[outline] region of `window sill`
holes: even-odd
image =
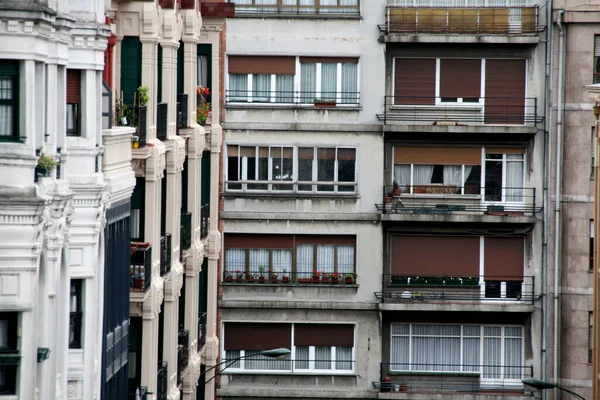
[[[226,191],[221,194],[225,197],[234,198],[267,198],[296,199],[340,199],[355,200],[360,198],[359,194],[351,193],[353,194],[331,193],[289,193],[267,192],[260,192],[256,193],[237,191]]]
[[[26,137],[20,137],[4,136],[0,135],[0,143],[18,143],[22,144],[26,142]]]
[[[344,105],[340,104],[330,107],[317,107],[312,104],[301,105],[293,104],[279,104],[259,103],[229,102],[225,104],[225,109],[259,109],[272,110],[277,109],[288,110],[317,110],[322,111],[326,110],[331,111],[361,111],[362,107],[359,105]]]

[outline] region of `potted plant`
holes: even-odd
[[[268,272],[271,283],[278,283],[278,273],[276,273],[271,269],[273,268],[269,268]]]
[[[198,86],[196,91],[197,97],[197,103],[196,122],[200,125],[204,126],[211,110],[211,104],[208,100],[208,96],[210,96],[210,90],[208,87]]]
[[[353,273],[349,273],[344,276],[345,283],[348,284],[354,284],[355,282],[355,274]]]
[[[313,283],[319,283],[321,276],[321,272],[314,271],[312,274]]]
[[[43,153],[43,149],[41,149],[40,154],[38,158],[38,163],[36,169],[36,175],[43,177],[48,177],[50,174],[60,163],[57,158],[58,157],[52,156],[48,156]]]
[[[400,196],[401,194],[401,190],[399,185],[395,182],[393,184],[393,196],[396,197]]]
[[[236,282],[241,282],[243,281],[243,277],[244,275],[240,270],[236,270],[235,272],[236,278]]]
[[[339,282],[340,274],[334,273],[330,275],[330,279],[332,284],[338,284]]]
[[[132,148],[135,149],[139,148],[139,136],[135,136],[135,135],[131,137],[132,143]]]
[[[229,272],[226,273],[225,281],[227,282],[231,282],[233,281],[233,277],[231,273]]]
[[[284,269],[282,275],[282,282],[285,283],[289,283],[289,278],[290,280],[287,269]]]
[[[259,270],[258,279],[259,283],[265,283],[265,273],[267,269],[266,266],[262,265],[259,266]]]
[[[330,280],[330,274],[327,273],[323,271],[320,271],[321,277],[321,283],[326,284],[328,284]]]
[[[246,273],[246,281],[249,283],[253,283],[254,281],[255,275],[251,273]]]
[[[336,100],[320,99],[314,99],[313,103],[315,107],[320,108],[332,108],[336,106]]]
[[[149,87],[145,86],[139,86],[137,90],[138,107],[142,107],[146,106],[149,100],[149,94],[148,96],[149,91]]]

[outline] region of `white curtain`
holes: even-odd
[[[316,63],[301,63],[301,78],[300,87],[301,87],[300,100],[299,98],[300,103],[312,103],[316,97]]]
[[[297,278],[309,278],[312,276],[313,268],[313,245],[307,244],[299,244],[296,248],[296,253],[297,259],[296,263],[297,269]]]
[[[460,371],[461,331],[461,325],[413,325],[412,340],[412,358],[413,370],[430,371]]]
[[[248,101],[248,74],[229,74],[229,101],[233,101],[244,102]]]
[[[290,277],[292,269],[292,249],[274,249],[272,257],[273,257],[273,271],[276,273],[280,273],[282,278],[284,276]]]
[[[264,270],[261,275],[266,277],[269,266],[269,249],[249,249],[249,272],[255,274],[260,272],[261,268]]]
[[[504,361],[503,365],[507,366],[504,370],[504,379],[522,379],[523,377],[521,365],[523,356],[522,355],[522,327],[505,327]]]
[[[294,75],[276,75],[276,103],[294,103]]]
[[[484,328],[483,351],[483,373],[482,377],[488,379],[498,379],[502,376],[500,375],[501,363],[501,327],[493,326],[494,327],[486,326]]]
[[[523,157],[519,154],[507,154],[506,157],[507,160],[506,165],[506,196],[505,200],[511,202],[523,202]]]
[[[355,247],[350,245],[337,245],[337,269],[338,273],[345,274],[354,273],[355,271],[354,265],[355,257]]]
[[[352,370],[352,347],[348,347],[336,346],[335,351],[335,361],[336,359],[335,368],[337,370]]]
[[[408,193],[410,190],[411,166],[410,164],[395,164],[394,167],[394,182],[399,185],[403,193]]]
[[[396,371],[410,370],[409,360],[410,348],[410,325],[406,324],[392,324],[391,352],[390,359],[391,364],[390,369]]]
[[[358,68],[358,64],[354,63],[342,63],[342,69],[341,96],[341,103],[348,104],[359,104],[358,93],[358,73],[357,75]]]
[[[226,249],[225,254],[225,271],[234,274],[237,270],[244,274],[245,270],[245,249]]]
[[[300,13],[303,14],[314,14],[316,10],[314,6],[315,4],[315,0],[292,0],[295,2],[297,1],[299,5],[304,7],[300,7]],[[313,6],[314,7],[311,7],[309,6]]]
[[[139,209],[134,209],[132,208],[130,212],[130,230],[131,230],[130,234],[131,238],[135,238],[136,239],[140,238],[140,220],[141,210]]]
[[[337,96],[337,63],[321,63],[321,93],[320,98],[326,100],[336,100]]]
[[[228,360],[232,360],[240,357],[241,355],[241,351],[239,350],[226,350],[225,353],[225,359]],[[230,366],[228,367],[231,368],[241,368],[241,360],[238,360]]]
[[[262,351],[245,351],[245,356],[252,356],[245,359],[245,370],[275,370],[279,371],[284,370],[291,370],[291,360],[282,359],[278,359],[258,354]]]
[[[11,136],[13,133],[13,107],[9,105],[0,105],[0,136]],[[13,93],[13,80],[9,78],[0,79],[0,100],[11,100]]]
[[[413,172],[413,185],[430,185],[434,167],[433,165],[414,165]]]
[[[208,61],[207,56],[203,55],[197,55],[197,85],[206,87],[209,86],[207,73],[208,65]],[[240,3],[236,3],[236,5]]]
[[[265,74],[254,74],[252,81],[253,88],[252,95],[252,102],[270,102],[271,75]]]
[[[463,328],[463,371],[470,372],[475,372],[480,371],[480,364],[481,362],[480,357],[481,339],[480,341],[481,333],[481,327],[478,325],[465,325]]]
[[[295,368],[298,369],[308,369],[309,367],[309,347],[307,346],[296,346],[295,349]]]
[[[276,6],[277,4],[277,0],[255,0],[255,4],[258,5],[271,5]],[[262,7],[261,6],[260,11],[265,12],[277,12],[277,7]]]
[[[462,182],[462,165],[443,165],[443,181],[444,185],[450,185],[460,187]]]
[[[315,346],[315,369],[324,369],[328,370],[331,369],[331,347],[327,346]]]
[[[317,271],[322,271],[326,273],[334,273],[334,245],[317,245]]]
[[[472,170],[473,166],[471,165],[465,165],[464,168],[464,176],[462,182],[462,186],[464,186]]]

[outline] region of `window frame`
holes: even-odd
[[[70,304],[69,323],[69,340],[68,349],[83,349],[83,313],[84,279],[71,279],[70,286]],[[75,296],[75,311],[72,310],[72,301]]]
[[[81,113],[82,108],[81,106],[82,100],[81,91],[82,82],[83,78],[81,72],[83,70],[75,69],[67,69],[67,74],[66,85],[69,86],[69,82],[68,75],[70,71],[72,72],[79,81],[78,86],[79,91],[78,96],[79,102],[69,102],[67,93],[66,106],[66,135],[69,137],[81,137],[82,133],[82,126],[81,122],[82,118]],[[74,122],[74,126],[71,130],[69,127],[70,115],[73,111],[75,113]],[[68,94],[68,88],[67,91]]]
[[[0,134],[0,141],[10,141],[21,140],[19,129],[19,121],[20,117],[19,108],[20,76],[20,64],[19,60],[2,59],[0,62],[0,71],[4,69],[2,64],[6,64],[8,70],[9,68],[8,64],[12,64],[12,68],[16,71],[13,73],[0,72],[0,80],[1,79],[9,79],[12,83],[12,92],[11,99],[0,99],[0,106],[10,106],[12,113],[12,121],[11,128],[12,132],[8,135]]]
[[[590,218],[589,223],[589,265],[588,272],[593,273],[594,271],[594,260],[595,238],[595,220]]]
[[[262,145],[225,144],[224,156],[227,161],[224,168],[225,192],[234,193],[273,193],[290,194],[294,193],[320,195],[356,195],[358,188],[358,146],[351,146],[323,145],[319,146],[309,145],[275,145],[271,144]],[[274,148],[292,148],[292,180],[272,180],[273,162],[274,158],[270,150]],[[254,175],[258,176],[260,172],[259,167],[260,163],[256,161],[262,158],[260,154],[261,149],[268,148],[267,180],[254,180],[242,179],[242,176],[248,176],[247,162],[241,154],[241,149],[246,147],[254,147],[255,170]],[[333,181],[318,181],[318,153],[320,149],[335,149],[334,170],[334,176]],[[354,181],[339,181],[339,160],[338,156],[340,149],[354,150]],[[299,150],[312,147],[313,151],[311,181],[299,181]],[[237,172],[238,180],[230,180],[229,160],[237,158]],[[237,156],[229,156],[229,150],[230,146],[237,146]],[[289,185],[291,189],[285,190],[273,188],[278,185],[283,186]],[[248,185],[266,186],[266,189],[249,188]],[[344,187],[348,187],[354,190],[339,190]],[[301,190],[300,187],[305,188],[310,186],[311,190]],[[333,190],[323,190],[322,187],[333,188]]]
[[[9,356],[13,355],[20,358],[19,339],[18,335],[19,325],[19,312],[0,312],[0,321],[6,321],[7,333],[7,346],[0,347],[0,356]],[[3,374],[6,381],[4,385],[0,384],[0,395],[15,395],[17,390],[17,379],[18,369],[20,365],[20,360],[10,364],[0,365],[0,374]]]
[[[592,81],[594,85],[600,83],[600,35],[596,34],[598,35],[594,35],[594,53],[592,71],[593,76],[592,77]]]

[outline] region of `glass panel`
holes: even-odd
[[[312,103],[316,97],[316,63],[301,63],[301,84],[300,103]]]
[[[352,370],[352,347],[345,347],[337,346],[336,349],[336,357],[335,370]]]
[[[497,379],[501,377],[500,373],[501,357],[501,338],[496,338],[484,337],[483,350],[483,378],[488,379]]]
[[[245,351],[245,356],[252,356],[245,359],[245,370],[291,370],[291,360],[282,359],[278,359],[261,355],[260,354],[261,351]]]
[[[294,103],[294,75],[276,75],[276,102],[281,103]]]
[[[239,274],[245,272],[246,257],[246,251],[243,249],[225,249],[225,268],[226,272]]]
[[[271,179],[275,181],[293,181],[293,149],[290,147],[283,148],[275,147],[270,148],[271,154],[272,164]],[[280,184],[278,185],[273,185],[274,190],[293,190],[293,184]]]
[[[358,91],[358,80],[357,76],[358,68],[358,63],[342,63],[342,76],[341,99],[341,103],[348,104],[359,104]]]
[[[331,148],[319,148],[317,151],[318,158],[317,169],[317,181],[322,182],[334,182],[335,164],[335,149]],[[333,191],[335,186],[331,185],[318,185],[317,188],[318,191]]]
[[[480,370],[480,337],[468,337],[463,339],[463,371],[471,372],[475,372]],[[479,331],[477,335],[479,336]]]
[[[252,274],[258,274],[264,277],[267,277],[267,273],[269,266],[269,249],[249,249],[249,272]]]
[[[317,245],[317,271],[327,273],[334,273],[334,245]]]
[[[355,247],[351,245],[337,245],[337,272],[341,274],[345,274],[354,273],[355,269],[354,267],[355,255]]]
[[[523,156],[519,154],[507,154],[506,173],[506,196],[505,201],[514,202],[523,202],[524,189],[523,188],[523,171],[524,167],[523,162]]]
[[[320,99],[327,100],[331,100],[335,101],[337,97],[337,63],[321,63],[321,84]]]
[[[504,360],[505,370],[504,368],[505,379],[521,379],[522,377],[521,365],[522,361],[522,340],[519,338],[505,338],[505,349]]]
[[[355,163],[356,154],[356,149],[349,149],[346,148],[342,149],[337,149],[338,171],[338,175],[337,182],[355,182],[356,178]],[[355,192],[355,185],[351,186],[338,186],[338,192]]]
[[[295,349],[295,368],[298,369],[308,369],[309,367],[309,347],[307,346],[296,346]]]
[[[292,249],[273,249],[273,272],[281,274],[281,277],[287,276],[289,279],[292,269]]]
[[[501,159],[497,160],[486,160],[485,165],[485,201],[502,201],[502,163]],[[488,154],[485,158],[491,158],[491,156],[502,156],[500,155],[492,155]]]
[[[225,359],[228,360],[232,360],[240,357],[241,355],[241,351],[239,350],[226,350],[225,353]],[[241,368],[241,360],[239,360],[228,366],[228,368],[232,368],[233,369],[237,368]]]
[[[410,368],[409,362],[410,346],[410,337],[393,336],[391,340],[391,362],[390,369],[396,371],[409,370]]]
[[[315,346],[315,369],[320,370],[318,369],[323,369],[327,370],[331,369],[331,348],[327,346]]]
[[[0,78],[0,100],[12,100],[13,94],[13,79],[11,78]]]
[[[78,123],[78,104],[67,104],[67,134],[75,134],[79,132]]]
[[[229,96],[228,101],[233,102],[244,102],[248,101],[248,74],[229,74],[229,91],[228,89]]]
[[[0,348],[4,347],[8,347],[8,321],[6,320],[0,320]]]
[[[296,248],[297,262],[296,260],[297,272],[297,278],[299,279],[312,277],[313,268],[314,250],[314,246],[309,244],[299,244]]]
[[[253,88],[252,93],[252,102],[270,102],[271,75],[261,74],[253,74],[252,84]]]
[[[410,193],[410,186],[411,168],[411,164],[405,164],[403,165],[394,165],[394,182],[399,185],[400,189],[401,189],[402,193]]]
[[[309,182],[313,181],[313,168],[314,148],[298,148],[298,180],[301,182]],[[298,185],[298,191],[312,191],[312,185]]]

